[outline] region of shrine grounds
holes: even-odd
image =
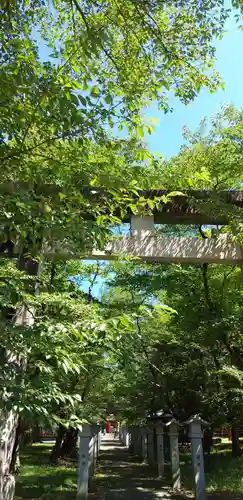
[[[48,443],[42,444],[37,443],[31,446],[27,446],[21,450],[21,467],[20,472],[17,478],[16,495],[16,500],[76,500],[76,494],[77,482],[76,473],[76,463],[64,461],[58,466],[54,466],[50,464],[50,452],[52,445]],[[224,442],[215,446],[210,456],[205,456],[205,470],[208,498],[211,500],[243,500],[243,455],[240,457],[232,457],[228,442],[225,439]],[[183,488],[181,496],[171,497],[172,498],[193,498],[193,490],[191,464],[189,454],[186,453],[181,455],[181,472]],[[116,483],[116,478],[112,476],[112,470],[109,470],[109,465],[102,465],[102,455],[96,472],[91,490],[90,498],[96,498],[100,483],[105,487],[109,488],[112,482]],[[123,471],[121,467],[121,476],[118,480],[121,481]]]

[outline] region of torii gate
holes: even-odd
[[[58,251],[58,256],[67,259],[77,259],[112,260],[123,257],[137,258],[147,262],[200,264],[204,263],[239,264],[243,262],[243,254],[240,244],[232,242],[232,237],[229,233],[206,239],[189,236],[185,237],[167,236],[159,234],[154,228],[154,224],[205,224],[222,225],[227,224],[228,220],[224,215],[214,216],[203,211],[203,206],[208,200],[216,198],[212,191],[193,191],[188,194],[200,203],[199,207],[190,203],[188,196],[179,195],[174,197],[167,203],[161,204],[161,208],[153,210],[153,214],[148,216],[134,216],[129,209],[122,222],[130,222],[131,226],[130,236],[116,236],[109,242],[104,250],[94,250],[84,257],[68,251]],[[243,191],[223,191],[217,194],[221,202],[241,214],[243,207]],[[146,198],[151,198],[161,196],[169,192],[152,190],[143,193]],[[50,258],[54,257],[55,253],[47,252]]]

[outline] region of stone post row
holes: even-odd
[[[205,482],[204,461],[203,457],[202,436],[202,425],[208,425],[207,422],[203,421],[200,416],[196,415],[189,419],[186,423],[189,427],[189,436],[191,440],[192,456],[193,469],[194,473],[195,496],[196,500],[206,500],[206,486]]]
[[[154,426],[150,424],[147,428],[132,427],[129,434],[128,430],[123,430],[122,439],[123,443],[128,447],[130,442],[133,453],[140,456],[143,460],[152,466],[155,465],[154,435],[154,427],[156,431],[157,459],[158,477],[163,477],[165,461],[164,456],[164,427],[168,427],[170,444],[170,454],[172,481],[172,486],[174,490],[179,490],[181,486],[179,448],[179,424],[174,418],[171,421],[165,424],[160,419]],[[189,426],[189,435],[191,442],[192,458],[196,500],[206,500],[206,491],[202,441],[202,425],[209,425],[196,415],[189,420],[185,424]],[[81,496],[78,500],[84,500]]]

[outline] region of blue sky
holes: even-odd
[[[183,142],[182,133],[183,126],[186,125],[192,130],[196,129],[200,122],[205,116],[209,117],[218,112],[223,105],[227,103],[233,104],[238,107],[243,106],[243,97],[242,93],[243,85],[243,67],[242,60],[243,38],[243,32],[236,23],[233,14],[226,25],[226,33],[222,41],[216,41],[215,45],[217,50],[216,55],[217,59],[216,64],[216,68],[219,72],[225,84],[225,90],[219,90],[213,94],[206,90],[202,90],[194,102],[186,106],[182,104],[175,99],[171,99],[170,105],[174,108],[174,112],[166,115],[158,111],[156,104],[151,107],[146,114],[150,117],[159,117],[159,122],[155,132],[152,136],[148,137],[147,142],[151,151],[161,153],[167,158],[177,154]]]
[[[93,297],[98,298],[105,292],[106,286],[106,279],[103,278],[99,276],[98,275],[92,287],[91,294]],[[86,293],[90,292],[89,291],[90,286],[91,282],[88,280],[82,278],[82,276],[78,276],[74,277],[74,280],[79,287]],[[84,263],[91,264],[95,264],[95,261],[84,261]],[[93,278],[93,276],[91,276],[91,281]]]
[[[169,103],[174,110],[172,113],[165,114],[159,111],[155,102],[146,112],[146,116],[153,118],[158,118],[159,122],[151,136],[147,136],[147,143],[151,151],[160,153],[167,158],[171,157],[179,152],[180,147],[183,143],[182,131],[184,124],[193,131],[197,128],[202,118],[206,116],[210,117],[221,109],[226,103],[233,104],[237,107],[241,107],[243,103],[242,93],[243,85],[243,67],[242,60],[243,38],[243,32],[236,23],[235,18],[236,11],[233,12],[225,27],[226,34],[222,40],[215,42],[216,52],[216,69],[220,73],[225,85],[225,90],[220,89],[216,92],[212,94],[204,88],[194,101],[187,106],[183,105],[180,101],[172,96]],[[46,60],[50,52],[45,45],[41,42],[37,33],[35,34],[39,42],[39,52],[41,60]],[[227,7],[231,8],[231,0],[227,0],[225,3]]]

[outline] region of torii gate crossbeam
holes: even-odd
[[[84,257],[83,256],[63,251],[63,253],[58,252],[58,256],[62,255],[63,259],[78,259],[82,258],[98,260],[112,260],[120,258],[136,258],[147,262],[204,264],[202,263],[229,264],[240,264],[243,260],[243,256],[241,246],[237,243],[232,242],[232,237],[228,233],[215,238],[201,239],[197,237],[186,237],[166,236],[159,234],[154,228],[154,220],[153,216],[141,217],[131,216],[131,236],[115,236],[113,240],[107,244],[105,250],[95,250]],[[48,252],[50,258],[56,254]]]

